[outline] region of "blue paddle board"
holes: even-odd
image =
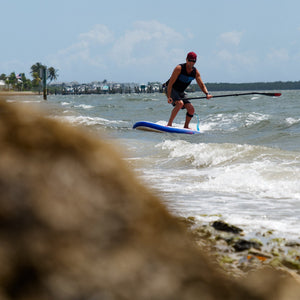
[[[138,122],[133,125],[133,129],[136,129],[148,131],[161,132],[177,133],[184,134],[198,134],[201,132],[190,129],[172,127],[161,125],[154,123],[145,121],[141,121],[139,122]]]

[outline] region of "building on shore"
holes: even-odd
[[[4,80],[0,80],[0,90],[1,90],[5,89],[6,85]]]
[[[162,92],[162,84],[158,82],[148,83],[149,84],[127,83],[120,83],[110,82],[106,81],[100,82],[95,82],[79,84],[78,82],[62,83],[54,83],[49,86],[49,92],[57,94],[114,94],[118,93],[120,94],[143,93],[149,93]]]

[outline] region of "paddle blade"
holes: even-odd
[[[272,96],[277,97],[281,96],[281,93],[258,93],[260,94],[268,96]]]

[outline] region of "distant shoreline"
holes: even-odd
[[[48,95],[53,94],[57,95],[96,94],[113,94],[148,93],[163,92],[162,83],[158,82],[149,82],[148,84],[138,85],[136,82],[133,87],[131,83],[114,83],[94,82],[86,84],[80,84],[76,82],[71,83],[57,83],[49,85],[47,89]],[[286,90],[300,90],[300,81],[278,81],[274,82],[263,82],[241,83],[218,83],[206,82],[205,85],[210,92],[242,91],[266,91],[275,90],[279,91]],[[27,96],[40,95],[43,93],[36,91],[8,91],[0,90],[0,96]],[[187,92],[198,92],[201,90],[195,82],[188,87]],[[106,89],[104,90],[102,85],[105,85]]]
[[[38,92],[26,91],[0,91],[0,96],[22,96],[39,95],[39,93]]]

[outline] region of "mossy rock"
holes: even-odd
[[[235,262],[235,259],[231,258],[233,257],[227,256],[222,256],[220,260],[220,263],[223,264],[231,264]]]
[[[300,270],[300,262],[297,260],[295,260],[291,258],[285,258],[282,260],[282,264],[288,268],[291,269],[296,270]]]

